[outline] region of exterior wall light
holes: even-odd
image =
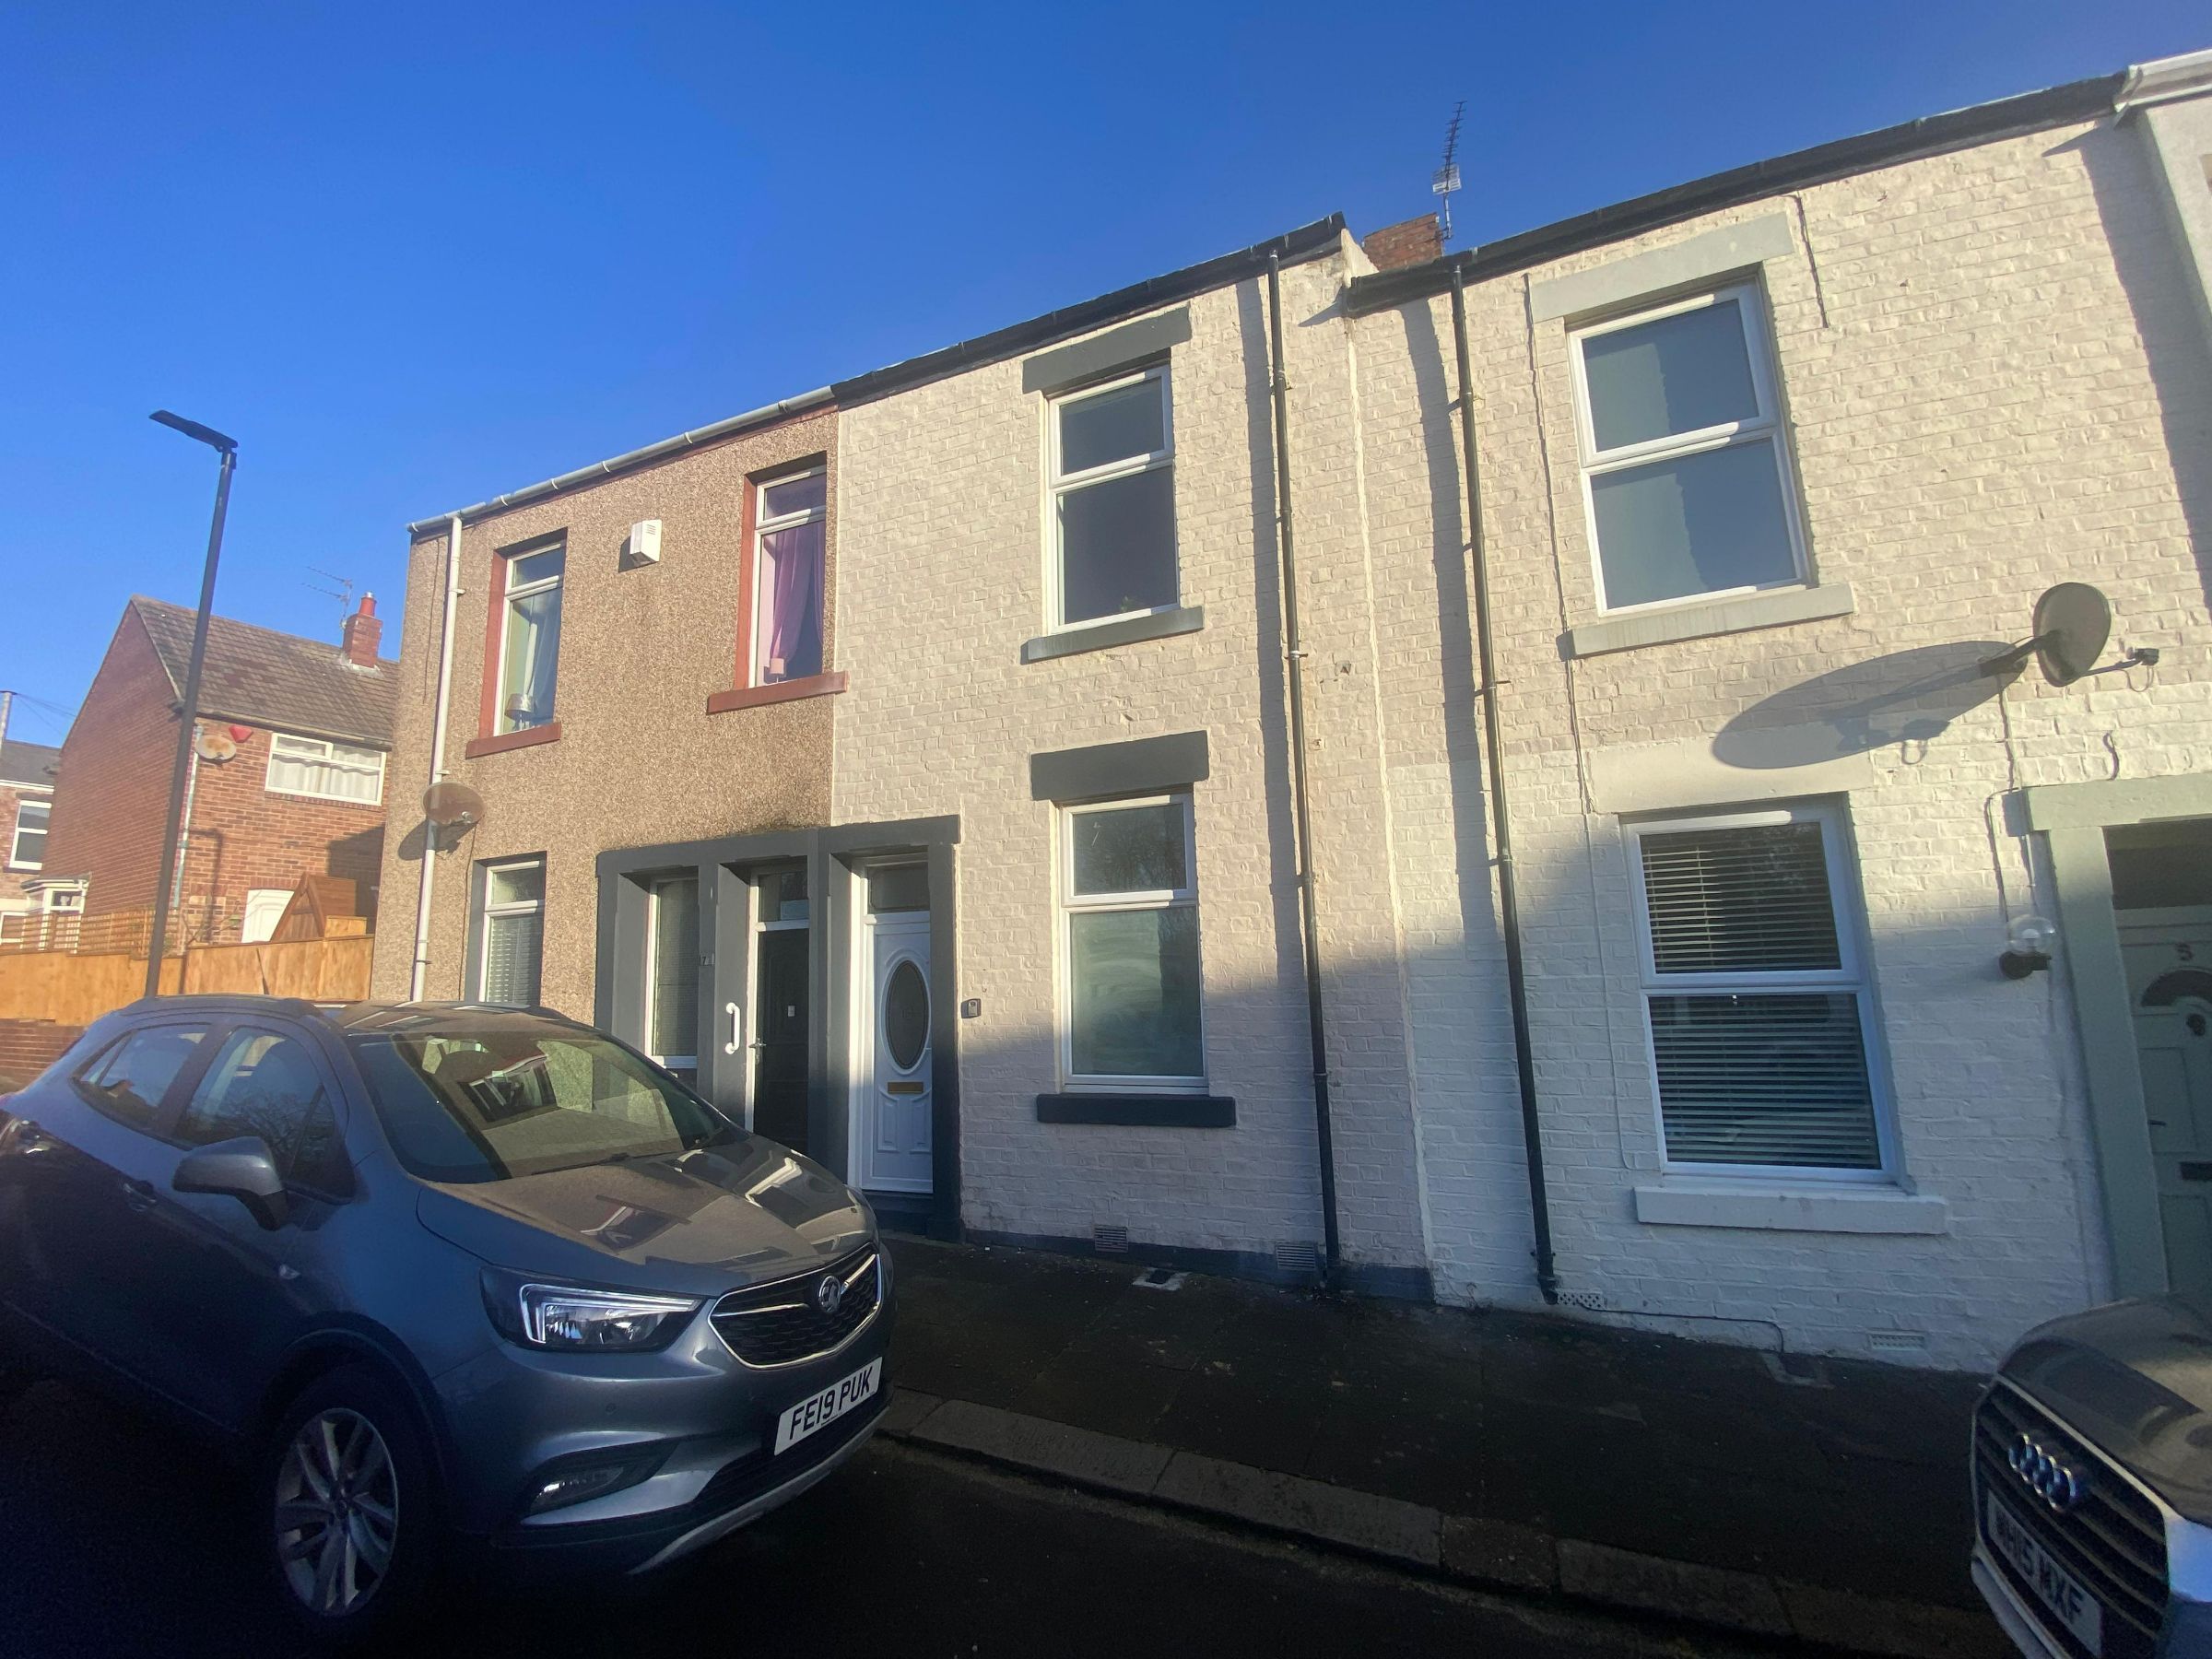
[[[1998,957],[1998,966],[2006,979],[2020,980],[2050,968],[2053,949],[2058,935],[2055,924],[2041,915],[2030,914],[2015,918],[2007,924],[2007,947]]]

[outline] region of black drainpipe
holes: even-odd
[[[1455,262],[1452,270],[1452,311],[1456,357],[1479,677],[1477,695],[1482,706],[1491,808],[1491,830],[1498,877],[1500,921],[1503,937],[1524,1145],[1530,1189],[1537,1281],[1546,1302],[1558,1302],[1558,1279],[1550,1228],[1507,799],[1480,500],[1463,263]]]
[[[1274,450],[1277,476],[1277,512],[1287,651],[1289,732],[1292,749],[1295,819],[1318,1150],[1325,1252],[1324,1283],[1335,1281],[1341,1262],[1332,1137],[1329,1086],[1309,807],[1308,775],[1302,688],[1304,653],[1300,627],[1292,519],[1285,370],[1278,255],[1270,254],[1267,277],[1270,317],[1270,364],[1274,415]]]

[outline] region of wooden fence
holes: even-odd
[[[164,993],[239,993],[300,997],[321,1002],[356,1001],[368,995],[373,937],[366,935],[276,943],[198,947],[164,959],[161,982]],[[0,955],[0,1019],[36,1019],[80,1027],[143,994],[147,960],[145,955],[44,953]]]

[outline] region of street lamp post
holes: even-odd
[[[183,799],[197,718],[200,685],[229,495],[236,461],[236,441],[212,429],[161,409],[149,418],[217,450],[220,457],[218,486],[181,711],[178,736],[151,927],[145,993],[149,997],[160,994],[160,968],[166,946],[167,917],[171,900]]]

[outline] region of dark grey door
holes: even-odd
[[[755,981],[753,1130],[800,1152],[807,1151],[809,993],[809,932],[801,928],[761,931],[758,935]]]

